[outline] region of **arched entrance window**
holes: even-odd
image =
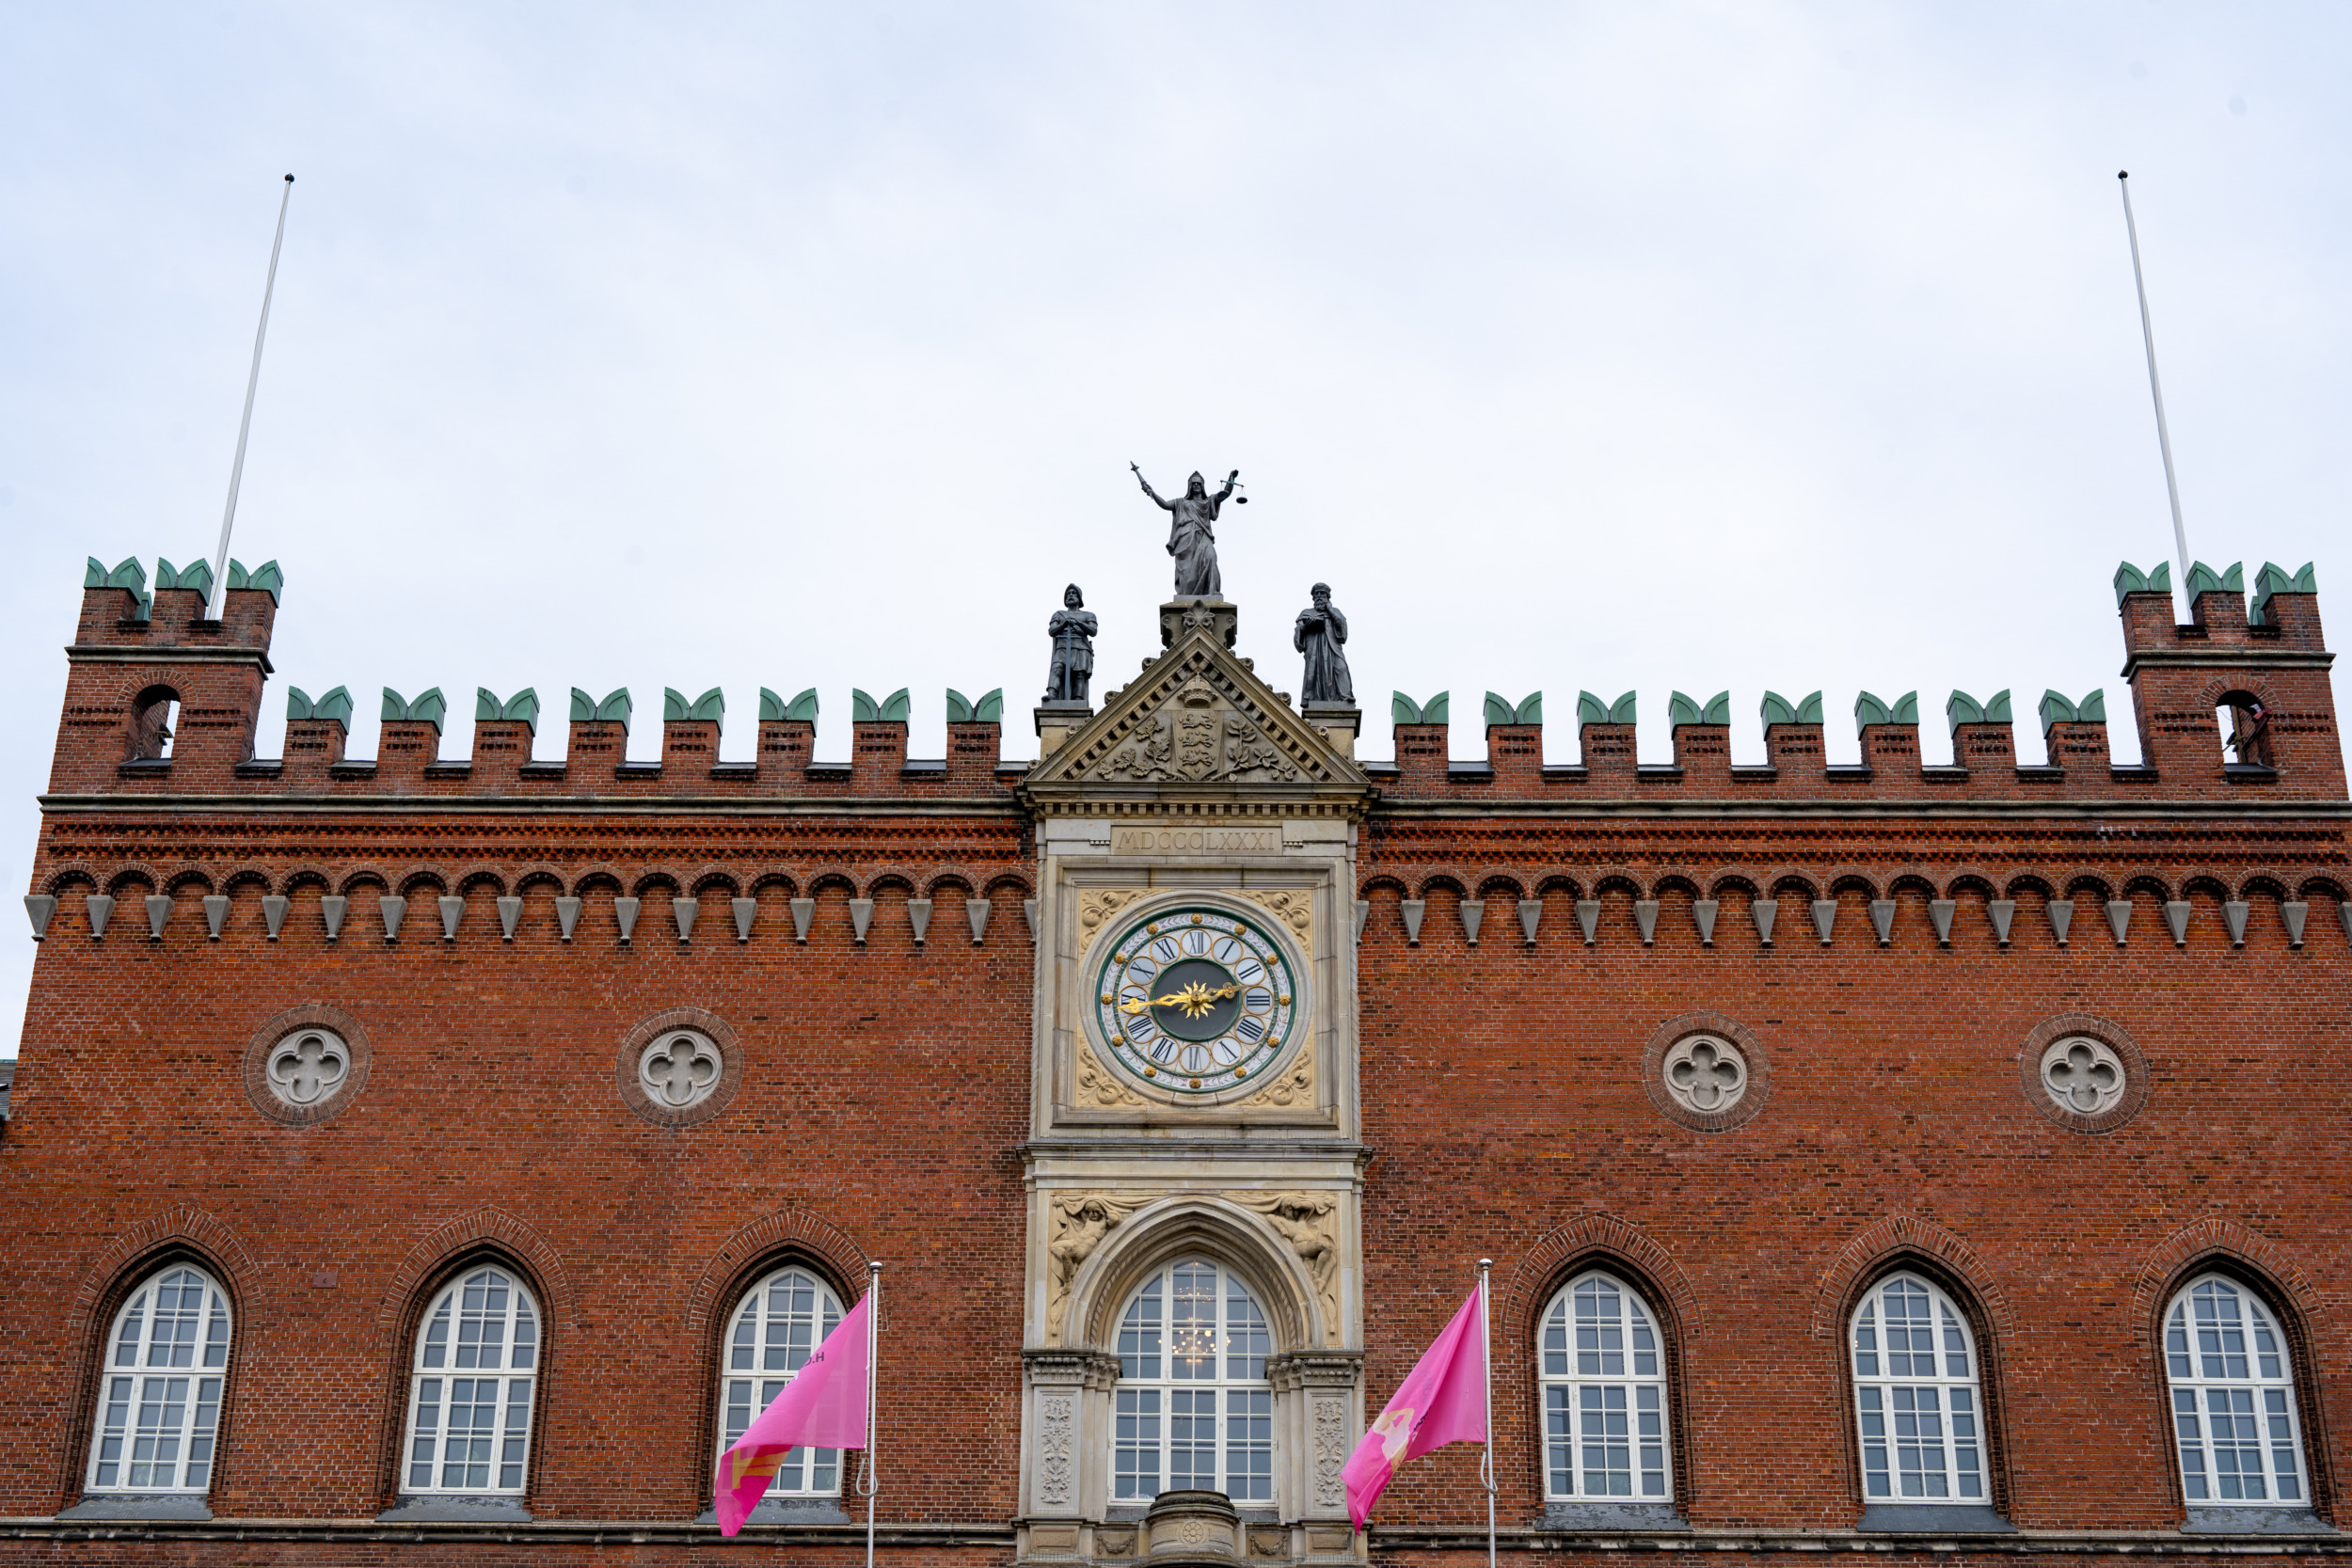
[[[1625,1498],[1664,1503],[1671,1500],[1671,1467],[1662,1344],[1648,1308],[1631,1289],[1609,1274],[1595,1272],[1576,1278],[1555,1296],[1540,1329],[1539,1376],[1544,1397],[1548,1497],[1554,1500]]]
[[[1898,1272],[1875,1284],[1852,1317],[1851,1349],[1866,1501],[1869,1503],[1987,1505],[1981,1399],[1976,1348],[1964,1315],[1947,1294],[1918,1275]]]
[[[734,1317],[726,1344],[721,1384],[719,1456],[725,1453],[839,1323],[845,1312],[834,1291],[803,1267],[788,1266],[771,1274],[745,1294]],[[787,1452],[771,1482],[769,1496],[831,1496],[839,1493],[840,1449],[797,1447]]]
[[[540,1346],[539,1319],[532,1299],[517,1281],[497,1266],[469,1269],[438,1293],[418,1335],[403,1491],[413,1494],[520,1494],[527,1477],[534,1385]]]
[[[2173,1299],[2165,1326],[2166,1365],[2185,1501],[2193,1504],[2307,1506],[2309,1495],[2292,1373],[2285,1342],[2269,1312],[2250,1291],[2219,1275],[2197,1278]]]
[[[86,1485],[91,1492],[203,1493],[209,1488],[230,1342],[231,1320],[225,1294],[215,1281],[194,1267],[176,1264],[151,1277],[133,1291],[112,1324]]]
[[[1120,1377],[1114,1390],[1112,1503],[1143,1504],[1164,1490],[1199,1489],[1223,1492],[1236,1503],[1273,1503],[1273,1393],[1265,1371],[1271,1337],[1264,1314],[1241,1277],[1218,1263],[1198,1259],[1172,1263],[1154,1272],[1133,1294],[1118,1327]]]

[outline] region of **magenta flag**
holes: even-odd
[[[865,1449],[868,1434],[868,1292],[844,1319],[721,1459],[715,1485],[715,1510],[723,1536],[735,1536],[767,1490],[785,1455],[795,1447]]]
[[[1357,1530],[1364,1528],[1374,1503],[1404,1462],[1453,1442],[1485,1442],[1486,1433],[1486,1383],[1480,1292],[1475,1291],[1425,1353],[1362,1439],[1342,1471],[1351,1518]]]

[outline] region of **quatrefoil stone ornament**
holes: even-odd
[[[641,1083],[656,1105],[668,1110],[684,1110],[708,1098],[717,1086],[723,1069],[723,1058],[714,1040],[695,1030],[675,1030],[663,1033],[644,1048],[639,1066]]]
[[[308,1108],[334,1091],[344,1080],[350,1070],[350,1052],[344,1041],[331,1032],[316,1028],[302,1030],[286,1037],[271,1051],[264,1072],[270,1091],[290,1107]]]
[[[1744,1057],[1731,1042],[1711,1035],[1692,1035],[1678,1041],[1667,1052],[1663,1065],[1664,1086],[1674,1100],[1687,1110],[1702,1116],[1718,1116],[1737,1104],[1747,1091],[1749,1077]]]
[[[2060,1109],[2080,1116],[2095,1116],[2109,1110],[2122,1098],[2128,1085],[2123,1062],[2106,1042],[2089,1036],[2071,1036],[2056,1041],[2043,1053],[2040,1078],[2046,1092]]]

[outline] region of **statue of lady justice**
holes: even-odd
[[[1185,495],[1172,501],[1161,498],[1142,476],[1138,465],[1130,463],[1146,495],[1171,515],[1171,530],[1167,548],[1175,561],[1175,596],[1221,598],[1221,582],[1212,528],[1223,503],[1232,495],[1239,470],[1232,470],[1223,487],[1214,495],[1207,492],[1202,477],[1197,470],[1190,475]]]

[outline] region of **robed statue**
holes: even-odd
[[[1091,641],[1098,628],[1096,615],[1084,610],[1081,588],[1074,583],[1066,587],[1063,610],[1056,612],[1048,625],[1053,652],[1045,702],[1089,702],[1089,689],[1094,662]]]
[[[1142,476],[1138,465],[1130,463],[1146,495],[1172,516],[1167,550],[1174,559],[1175,596],[1221,598],[1221,585],[1213,526],[1224,502],[1232,495],[1239,470],[1232,470],[1223,487],[1212,496],[1207,490],[1202,477],[1197,470],[1190,475],[1185,494],[1173,501],[1161,498]]]
[[[1294,646],[1305,656],[1302,687],[1303,704],[1354,706],[1351,674],[1343,647],[1348,637],[1345,618],[1331,603],[1328,584],[1317,583],[1312,586],[1311,607],[1298,614],[1295,629]]]

